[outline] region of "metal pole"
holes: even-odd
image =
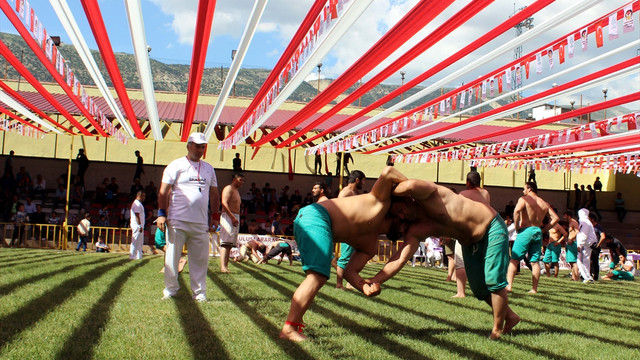
[[[70,201],[69,202],[70,192],[70,184],[72,164],[73,149],[73,145],[75,136],[72,135],[71,137],[69,157],[68,163],[67,186],[66,192],[65,215],[63,222],[62,231],[62,238],[61,244],[64,244],[62,249],[67,250],[67,245],[68,239],[66,230],[68,225],[68,220]]]

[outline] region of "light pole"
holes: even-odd
[[[232,64],[236,56],[237,50],[233,50],[232,49],[231,54]],[[233,89],[233,97],[236,97],[236,83],[234,80]]]
[[[319,94],[320,88],[320,79],[322,63],[320,63],[317,65],[318,71],[317,88],[317,94]]]
[[[602,89],[602,90],[604,97],[604,101],[606,102],[608,90],[606,87]],[[604,110],[604,119],[606,119],[606,107]]]
[[[576,101],[572,100],[570,102],[571,107],[571,111],[575,110],[574,109],[574,106],[575,102]],[[574,117],[573,119],[574,123],[576,121]]]
[[[406,72],[405,71],[401,71],[400,73],[401,77],[401,86],[405,85],[404,84],[405,76]],[[401,101],[403,101],[403,93],[401,93]]]

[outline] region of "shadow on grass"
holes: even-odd
[[[271,342],[292,358],[297,359],[314,359],[314,357],[303,349],[298,343],[282,340],[273,341],[274,338],[278,338],[280,328],[275,326],[260,314],[260,310],[250,305],[245,298],[239,296],[233,288],[227,285],[225,281],[217,274],[211,271],[207,271],[210,278],[230,300],[235,305],[251,319],[255,325],[261,329],[267,336]],[[225,278],[229,278],[227,275]]]
[[[571,334],[582,337],[589,338],[605,343],[608,343],[612,345],[626,347],[640,350],[640,346],[608,338],[579,331],[575,329],[570,329],[545,322],[536,321],[529,319],[522,319],[522,322],[526,322],[538,326],[541,330],[536,332],[537,335],[543,332],[552,333]],[[387,286],[387,288],[412,294],[411,295],[429,298],[438,301],[450,303],[456,306],[477,312],[477,309],[471,306],[452,300],[447,300],[425,294],[426,293],[418,293],[414,291],[409,291],[404,288],[399,288],[391,286]],[[519,331],[517,327],[510,336],[520,336]],[[550,357],[555,358],[559,358],[557,354],[551,354]],[[522,346],[522,344],[515,343],[513,345]],[[395,305],[389,302],[389,306],[395,306]]]
[[[68,257],[74,255],[70,253],[68,254],[44,254],[36,256],[32,256],[24,258],[16,259],[12,258],[11,261],[4,262],[0,265],[0,269],[14,267],[47,261],[54,259],[57,259],[63,257]]]
[[[114,261],[98,267],[63,282],[56,287],[44,293],[39,297],[28,302],[19,309],[12,313],[0,318],[0,324],[2,324],[2,331],[0,338],[0,348],[11,342],[16,335],[35,324],[48,313],[53,311],[61,304],[73,296],[76,292],[85,287],[105,272],[128,262],[128,258],[118,261]],[[112,259],[106,258],[102,260],[106,262]]]
[[[100,297],[89,311],[83,320],[81,325],[75,329],[72,335],[68,337],[63,347],[55,358],[58,359],[91,359],[94,355],[94,348],[99,342],[102,333],[101,329],[104,329],[110,317],[112,306],[125,283],[130,276],[139,268],[149,263],[149,259],[145,259],[131,266],[114,279],[102,297]]]
[[[23,278],[15,282],[7,284],[0,286],[0,296],[6,295],[18,288],[25,285],[34,283],[51,277],[57,275],[63,274],[76,268],[83,266],[91,265],[103,262],[105,259],[96,259],[93,261],[87,262],[70,265],[44,273],[34,275],[30,277]]]
[[[383,330],[362,325],[353,320],[348,318],[322,306],[317,301],[309,307],[321,315],[362,338],[383,349],[391,355],[406,359],[429,359],[428,355],[419,352],[390,338],[388,335],[396,335],[407,331],[406,326],[397,322],[393,319],[382,315],[373,313],[363,308],[357,307],[339,300],[325,294],[319,293],[316,297],[333,303],[343,309],[363,314],[365,316],[377,319],[389,329]],[[278,278],[278,282],[268,278],[264,274],[253,269],[247,266],[239,265],[245,267],[245,270],[251,273],[255,279],[261,281],[280,293],[284,296],[291,298],[294,293],[285,287],[282,283],[287,283],[295,287],[299,285],[288,279],[265,269],[272,276]],[[469,350],[465,355],[476,359],[485,357],[486,356],[476,351]],[[435,339],[433,344],[442,343],[442,339]],[[417,340],[423,340],[423,337],[418,337]]]
[[[230,355],[227,350],[222,346],[223,342],[215,333],[211,327],[209,322],[198,306],[195,300],[191,298],[189,288],[181,275],[178,278],[182,290],[178,295],[167,301],[174,301],[184,333],[191,347],[192,355],[193,359],[209,359],[213,358],[220,359],[229,359]]]

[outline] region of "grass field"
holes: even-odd
[[[456,283],[446,282],[443,270],[407,267],[392,280],[384,284],[382,295],[371,300],[354,291],[343,291],[327,285],[321,291],[305,317],[309,342],[293,343],[278,339],[278,333],[287,314],[292,293],[303,278],[300,263],[276,265],[231,264],[232,275],[221,275],[217,258],[209,262],[207,303],[195,303],[189,295],[188,266],[181,276],[181,291],[175,299],[162,301],[163,278],[159,271],[162,266],[162,256],[149,256],[140,261],[130,261],[125,254],[102,254],[2,248],[0,252],[0,359],[314,359],[425,359],[488,358],[521,359],[545,358],[560,359],[640,359],[640,282],[601,282],[591,285],[572,282],[565,278],[542,278],[538,295],[527,295],[531,280],[528,271],[517,277],[514,292],[510,297],[511,306],[523,319],[512,333],[495,342],[488,339],[492,321],[489,306],[472,297],[453,299]],[[363,270],[365,277],[374,274],[382,266],[370,265]],[[328,284],[336,285],[333,275]]]

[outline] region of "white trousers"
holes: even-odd
[[[142,259],[143,254],[144,232],[142,228],[136,228],[138,229],[133,229],[132,234],[132,239],[130,249],[130,255],[129,259]]]
[[[164,296],[175,296],[180,287],[178,281],[178,266],[181,256],[183,247],[186,242],[188,253],[189,263],[190,283],[193,297],[206,297],[206,279],[209,255],[210,237],[207,224],[194,223],[175,220],[171,220],[167,222],[166,242],[165,265],[164,277],[165,283]]]
[[[593,280],[590,271],[590,264],[591,266],[590,259],[592,250],[588,244],[583,244],[580,250],[577,255],[577,264],[580,274],[584,280]]]

